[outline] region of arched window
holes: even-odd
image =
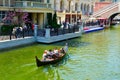
[[[86,13],[86,4],[84,4],[84,10]]]
[[[70,9],[71,5],[71,1],[68,1],[69,8],[69,12],[71,8]]]
[[[93,5],[91,6],[91,10],[90,14],[93,14],[93,7],[94,9]]]
[[[75,3],[75,11],[79,10],[78,9],[78,3]]]
[[[81,11],[83,11],[83,2],[81,5]]]
[[[90,10],[90,8],[88,4],[87,6],[87,12],[91,11]]]
[[[63,1],[64,0],[61,0],[60,3],[60,10],[63,11],[63,6],[64,8]]]

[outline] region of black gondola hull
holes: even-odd
[[[50,61],[43,61],[39,60],[37,56],[35,57],[36,59],[36,63],[37,67],[38,67],[50,64],[55,64],[63,59],[66,55],[66,52],[64,55],[54,60]]]

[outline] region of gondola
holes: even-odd
[[[64,48],[65,53],[62,54],[64,55],[57,57],[59,58],[57,58],[53,60],[39,60],[37,56],[35,56],[36,60],[36,63],[37,67],[38,67],[50,64],[55,64],[60,61],[66,56],[68,49],[68,45],[66,44]]]

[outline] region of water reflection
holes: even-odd
[[[41,71],[41,72],[38,73],[41,74],[41,73],[44,74],[44,76],[41,76],[42,78],[39,78],[44,80],[61,80],[61,78],[60,78],[60,74],[58,69],[58,67],[55,67],[51,65],[48,65],[43,67],[39,67],[37,70],[37,71]],[[42,70],[42,71],[41,70]],[[39,75],[40,76],[40,75]]]
[[[44,72],[46,72],[46,77],[47,75],[48,80],[62,80],[60,78],[60,74],[57,68],[55,67],[50,67],[46,69],[48,70]]]

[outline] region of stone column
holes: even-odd
[[[47,13],[44,13],[44,20],[43,18],[44,22],[43,25],[47,24],[48,23],[47,20]],[[46,26],[45,25],[45,27],[46,27]]]
[[[73,25],[72,19],[73,21],[72,17],[72,14],[70,14],[70,24],[71,22]]]
[[[32,13],[32,19],[33,23],[37,23],[37,19],[36,21],[37,17],[37,13]]]
[[[37,21],[38,23],[37,22],[38,26],[38,29],[40,29],[44,27],[45,22],[44,13],[38,13]]]

